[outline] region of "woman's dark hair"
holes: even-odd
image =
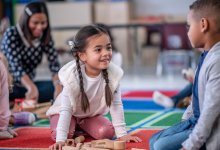
[[[109,36],[107,31],[103,28],[97,25],[87,25],[89,26],[82,27],[78,32],[73,40],[73,44],[72,49],[73,54],[76,59],[77,69],[79,76],[80,83],[81,99],[82,110],[85,112],[90,108],[88,98],[84,90],[83,82],[83,78],[80,65],[80,60],[78,54],[78,52],[84,52],[87,46],[88,42],[88,38],[92,37],[93,36],[100,36],[103,34],[105,34]],[[112,94],[111,90],[109,86],[109,82],[107,69],[102,70],[103,78],[104,78],[106,82],[105,91],[105,97],[107,106],[111,107],[110,106],[112,101]]]
[[[37,13],[44,13],[46,15],[47,19],[47,24],[48,24],[46,29],[45,29],[41,38],[41,42],[45,45],[48,43],[51,37],[51,32],[49,20],[49,16],[47,8],[45,3],[40,1],[36,1],[38,2],[33,2],[29,3],[25,6],[23,14],[20,18],[19,23],[20,26],[22,31],[23,31],[25,37],[29,43],[30,45],[31,43],[32,37],[33,37],[31,32],[29,28],[29,21],[31,16]]]

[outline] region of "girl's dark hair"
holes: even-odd
[[[25,37],[29,43],[29,44],[33,45],[31,43],[32,37],[33,37],[31,32],[29,28],[29,21],[31,16],[37,13],[44,13],[46,15],[47,19],[47,27],[44,31],[41,40],[41,42],[45,45],[50,41],[51,35],[51,30],[49,20],[49,16],[47,8],[45,3],[40,1],[36,1],[38,2],[33,2],[29,3],[25,6],[23,14],[20,18],[19,23],[20,26],[22,31],[23,31]]]
[[[112,50],[116,52],[118,51],[116,47],[115,48],[114,40],[113,36],[111,32],[110,27],[105,24],[101,23],[96,23],[96,25],[106,30],[109,35],[109,36],[111,40]]]
[[[73,40],[73,44],[72,49],[73,55],[76,59],[77,69],[79,77],[80,82],[81,100],[81,104],[82,108],[81,109],[85,112],[89,109],[90,105],[89,104],[88,98],[84,90],[83,82],[83,78],[81,70],[79,56],[78,57],[78,52],[84,52],[86,48],[88,45],[88,38],[92,37],[93,36],[99,36],[103,34],[105,34],[109,36],[107,31],[103,28],[97,25],[87,25],[89,26],[82,27],[78,32]],[[111,90],[109,86],[109,82],[107,69],[105,69],[101,72],[103,73],[103,78],[104,78],[106,82],[105,91],[105,97],[107,106],[111,107],[110,106],[113,98]]]

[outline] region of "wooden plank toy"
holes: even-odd
[[[71,146],[64,146],[63,145],[62,150],[79,150],[79,148]]]
[[[105,139],[103,140],[95,140],[91,142],[91,147],[98,148],[112,149],[117,150],[124,150],[126,147],[126,142],[124,141],[115,141],[113,140]]]
[[[114,141],[108,139],[104,139],[102,140],[95,140],[91,142],[91,147],[97,148],[101,148],[114,149]]]

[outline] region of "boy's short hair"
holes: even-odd
[[[215,18],[213,18],[216,24],[217,30],[218,31],[220,32],[220,0],[196,0],[196,1],[192,3],[189,7],[189,9],[194,11],[197,17],[200,19],[203,17],[208,18],[213,17]]]

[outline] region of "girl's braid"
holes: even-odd
[[[81,98],[81,103],[82,109],[85,113],[89,107],[89,102],[86,94],[84,90],[83,83],[83,78],[80,65],[79,58],[78,54],[76,53],[75,53],[77,68],[77,69],[79,76],[80,84]]]
[[[106,82],[105,91],[105,97],[107,106],[109,106],[110,108],[112,100],[113,99],[112,92],[109,85],[109,82],[107,69],[105,69],[101,72],[103,72],[103,76]]]

